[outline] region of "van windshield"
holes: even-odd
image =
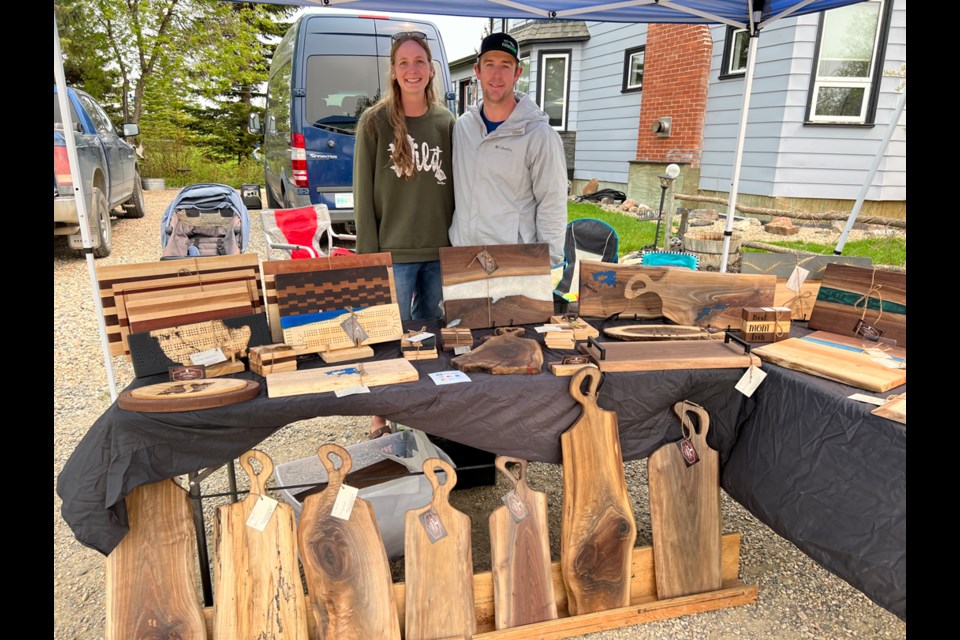
[[[306,68],[308,93],[305,108],[308,122],[314,126],[346,133],[353,133],[361,113],[381,97],[382,87],[386,87],[389,70],[389,57],[316,55],[308,58]]]

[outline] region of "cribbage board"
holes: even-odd
[[[282,332],[283,342],[303,351],[320,352],[357,346],[340,324],[350,316],[349,311],[334,311],[323,315],[331,316],[326,319],[285,327]],[[368,337],[360,342],[361,346],[400,339],[403,333],[398,304],[391,304],[372,307],[353,312],[353,315]]]
[[[361,267],[380,266],[386,267],[392,302],[396,302],[396,297],[392,266],[392,259],[389,253],[368,254],[297,260],[278,260],[266,261],[262,263],[264,296],[272,340],[277,343],[284,341],[277,289],[277,277],[286,274],[332,270],[352,269]]]

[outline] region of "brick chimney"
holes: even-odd
[[[695,169],[700,168],[709,76],[713,46],[709,29],[707,25],[650,24],[647,33],[642,95],[637,152],[637,160],[658,163],[684,163]],[[670,137],[661,137],[651,129],[655,122],[664,116],[672,119]]]

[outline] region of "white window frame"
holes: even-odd
[[[569,104],[569,91],[571,68],[570,70],[571,55],[570,51],[545,51],[540,54],[538,65],[538,102],[541,108],[545,111],[546,72],[549,59],[564,59],[563,90],[563,107],[560,125],[551,125],[556,131],[565,131],[567,124]]]
[[[743,38],[744,41],[743,46],[749,49],[749,42],[748,31],[745,29],[738,29],[731,27],[727,27],[724,45],[724,52],[722,60],[723,68],[721,69],[720,78],[739,77],[744,77],[746,70],[746,62],[742,68],[731,68],[737,58],[734,52],[738,39]]]
[[[529,93],[530,85],[530,80],[531,58],[530,53],[520,54],[519,63],[522,69],[521,75],[518,79],[518,84],[525,74],[526,78],[526,86],[524,90],[517,87],[517,91],[521,91],[523,93]]]
[[[824,12],[820,19],[820,28],[817,38],[816,54],[812,66],[812,82],[808,96],[807,121],[813,123],[850,124],[868,124],[872,122],[872,113],[875,102],[874,94],[878,81],[877,72],[882,52],[880,44],[884,40],[883,33],[887,23],[885,17],[887,9],[885,4],[889,0],[868,0],[868,1]],[[869,68],[864,77],[851,77],[819,76],[823,39],[827,21],[838,12],[846,10],[859,10],[870,4],[878,6],[877,19]],[[864,92],[859,114],[850,116],[821,114],[816,113],[818,96],[821,89],[835,87],[851,89],[862,88]]]
[[[634,59],[639,56],[645,64],[645,45],[625,50],[624,72],[623,79],[622,92],[630,92],[642,90],[643,80],[643,73],[641,70],[641,79],[639,84],[630,84],[632,74]]]

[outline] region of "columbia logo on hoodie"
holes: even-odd
[[[412,136],[408,135],[407,139],[411,149],[413,160],[413,168],[419,172],[432,172],[438,184],[443,185],[447,178],[445,173],[442,169],[442,163],[440,156],[442,152],[439,146],[430,148],[428,143],[424,142],[418,145]],[[399,178],[402,174],[402,170],[394,164],[389,167],[395,172]],[[394,144],[390,143],[388,147],[391,157],[395,148]],[[408,174],[412,176],[412,169]]]

